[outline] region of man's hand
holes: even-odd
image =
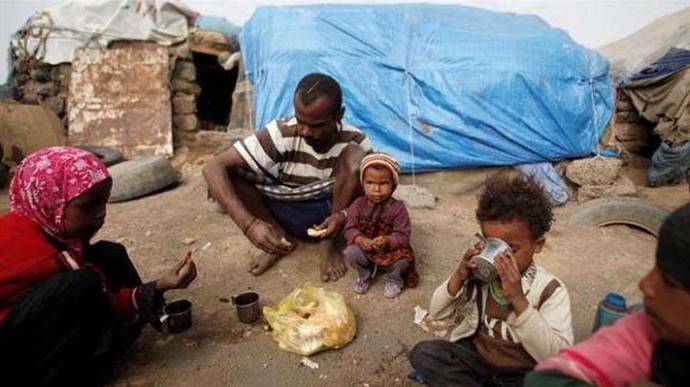
[[[483,242],[478,242],[467,250],[461,258],[457,268],[448,283],[447,289],[449,293],[454,296],[456,295],[472,271],[476,268],[476,264],[470,260],[472,257],[480,253],[483,247]]]
[[[341,212],[337,212],[327,217],[323,222],[316,227],[316,229],[321,230],[326,230],[323,234],[318,237],[321,239],[329,239],[335,236],[344,226],[347,220],[345,215]]]
[[[253,220],[246,230],[246,236],[254,245],[268,254],[275,256],[283,256],[291,252],[294,247],[274,226],[257,218]]]
[[[502,291],[507,301],[511,303],[516,314],[517,317],[527,308],[528,304],[527,300],[523,292],[522,286],[521,275],[516,259],[510,252],[505,252],[496,259],[496,269],[501,282]]]
[[[355,240],[355,242],[363,251],[368,252],[373,251],[375,248],[374,242],[372,239],[362,236],[358,236]]]
[[[179,262],[175,266],[175,267],[156,281],[156,290],[163,292],[172,289],[184,289],[196,278],[197,274],[196,266],[194,262],[191,258],[191,252],[188,252],[186,256]]]

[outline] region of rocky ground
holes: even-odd
[[[229,218],[209,209],[199,165],[187,164],[183,169],[183,182],[174,189],[134,201],[110,205],[106,225],[96,238],[123,242],[144,278],[156,278],[192,248],[200,272],[197,281],[187,290],[171,294],[169,298],[188,297],[194,302],[194,326],[184,334],[165,336],[148,328],[123,361],[117,364],[109,378],[109,384],[114,386],[203,385],[255,385],[259,386],[328,385],[409,385],[406,376],[409,371],[407,353],[417,341],[431,338],[412,323],[414,305],[426,306],[432,290],[449,275],[477,229],[473,213],[484,171],[445,173],[436,177],[420,177],[417,182],[439,196],[435,209],[412,209],[413,245],[417,253],[421,282],[419,287],[406,291],[396,300],[384,299],[382,282],[376,282],[367,295],[359,296],[351,292],[352,271],[341,281],[322,285],[344,294],[357,316],[358,327],[356,339],[345,348],[311,356],[320,368],[312,369],[299,365],[300,356],[280,350],[263,323],[248,326],[240,323],[228,298],[246,289],[260,291],[263,304],[275,303],[296,287],[307,282],[319,285],[317,245],[305,244],[261,277],[254,277],[245,269],[252,248]],[[556,221],[543,252],[535,260],[563,280],[570,291],[577,340],[587,337],[597,303],[607,291],[618,291],[634,302],[640,299],[637,282],[653,263],[655,237],[622,225],[596,229],[567,227],[562,220],[578,205],[570,203],[556,210]],[[643,188],[644,166],[634,164],[623,173],[638,185],[639,194],[672,210],[689,200],[687,186]],[[7,211],[7,193],[0,193],[0,213]]]

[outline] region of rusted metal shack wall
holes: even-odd
[[[107,50],[86,48],[79,49],[75,55],[72,70],[68,101],[69,107],[69,140],[71,144],[97,145],[108,146],[120,149],[127,158],[143,155],[173,155],[173,143],[171,123],[171,102],[169,82],[169,63],[167,49],[154,43],[137,42]]]

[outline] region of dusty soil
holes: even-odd
[[[449,275],[477,229],[473,213],[478,192],[475,188],[458,195],[440,193],[438,205],[434,210],[412,210],[413,245],[417,252],[421,282],[419,287],[406,291],[396,300],[384,299],[380,280],[363,296],[355,295],[350,289],[354,276],[351,270],[343,280],[322,285],[345,294],[357,316],[358,334],[353,342],[342,350],[324,352],[310,358],[321,366],[316,370],[299,366],[300,356],[279,350],[263,323],[250,326],[239,323],[231,304],[223,301],[246,289],[260,291],[263,303],[275,303],[296,287],[306,282],[319,284],[317,245],[304,244],[291,256],[283,260],[261,277],[254,277],[245,269],[252,248],[229,218],[210,210],[206,200],[206,190],[198,166],[187,164],[184,169],[183,182],[174,189],[135,201],[110,205],[106,225],[96,238],[114,240],[126,245],[133,260],[144,278],[155,279],[190,249],[196,249],[195,258],[199,268],[199,278],[188,290],[169,294],[168,299],[185,296],[194,301],[194,325],[188,332],[167,337],[148,328],[125,359],[115,366],[109,383],[116,386],[183,385],[286,385],[409,385],[406,378],[409,368],[406,354],[417,341],[431,338],[412,323],[414,305],[426,306],[432,290]],[[653,264],[655,237],[624,226],[616,226],[600,229],[568,228],[561,221],[577,204],[570,203],[556,210],[556,222],[544,250],[535,260],[565,281],[570,293],[576,337],[579,341],[588,335],[596,304],[607,291],[621,291],[632,303],[641,299],[636,282]],[[640,188],[641,194],[671,210],[688,201],[688,186],[653,188]],[[626,167],[626,174],[640,185],[644,179],[643,164]],[[444,175],[443,186],[463,180],[463,173]],[[4,190],[0,196],[0,213],[7,211],[7,196]],[[427,186],[432,192],[440,192],[439,186]]]

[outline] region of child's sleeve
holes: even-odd
[[[347,219],[344,231],[344,234],[348,245],[351,245],[355,243],[355,239],[362,234],[358,227],[358,223],[361,210],[361,199],[356,199],[350,206],[347,210]]]
[[[434,292],[430,301],[429,310],[429,314],[433,320],[442,320],[451,316],[455,308],[459,307],[466,303],[470,298],[467,294],[467,282],[461,287],[457,294],[453,295],[448,292],[448,283],[451,277],[450,277],[440,285]]]
[[[530,304],[524,312],[516,317],[514,313],[508,316],[507,322],[519,338],[526,351],[538,362],[543,360],[555,354],[559,351],[573,344],[573,336],[571,310],[568,292],[560,282],[554,279],[552,283],[559,285],[548,298],[537,308]]]
[[[390,242],[389,247],[390,251],[409,246],[410,242],[411,226],[409,215],[403,202],[399,202],[394,210],[393,219],[393,230],[388,236]]]

